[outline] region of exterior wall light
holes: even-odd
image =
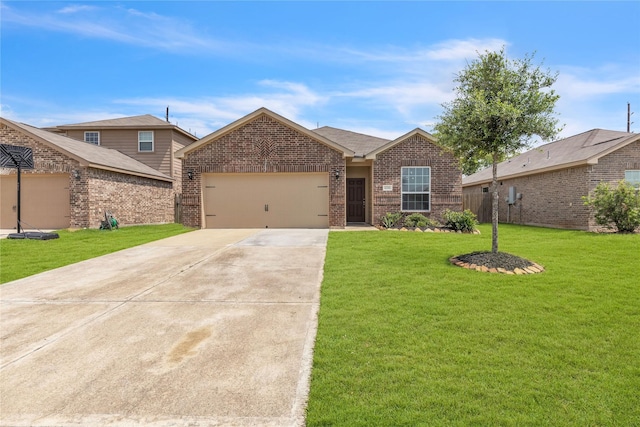
[[[340,177],[340,171],[341,170],[337,169],[335,171],[335,178],[337,181]]]
[[[81,179],[80,178],[80,172],[77,170],[72,170],[72,176],[77,180]]]
[[[193,172],[194,171],[190,170],[187,173],[187,175],[189,180],[193,180]]]

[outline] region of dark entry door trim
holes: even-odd
[[[365,178],[347,178],[347,222],[365,222],[366,203],[365,196]]]

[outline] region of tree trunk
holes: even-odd
[[[498,162],[498,158],[497,154],[493,154],[493,161],[492,170],[493,174],[492,185],[492,253],[498,253],[498,206],[499,202],[498,181],[497,168]]]

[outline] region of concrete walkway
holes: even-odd
[[[268,230],[199,230],[29,277],[0,286],[0,425],[7,426],[292,426],[303,425],[316,328],[319,294],[328,230]]]

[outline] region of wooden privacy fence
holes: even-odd
[[[471,194],[463,194],[463,209],[469,209],[476,215],[479,222],[482,223],[490,223],[492,220],[491,193],[475,193]]]

